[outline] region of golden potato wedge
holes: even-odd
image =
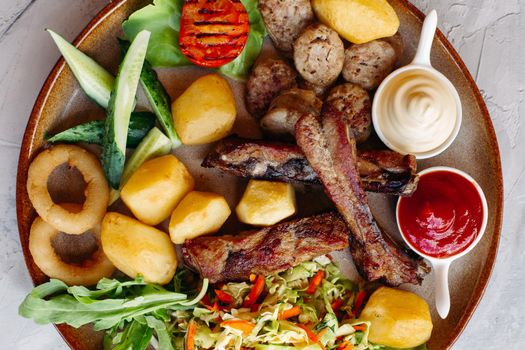
[[[371,322],[369,337],[370,341],[377,344],[398,348],[409,348],[416,347],[428,341],[431,335],[433,326],[428,305],[425,300],[413,293],[406,291],[385,287],[380,287],[371,296],[368,302],[360,315],[360,319]]]
[[[177,260],[175,248],[167,234],[153,227],[144,224],[136,220],[119,213],[113,212],[109,212],[105,216],[102,223],[101,236],[102,247],[104,252],[110,261],[121,271],[133,279],[139,274],[143,275],[146,281],[152,283],[165,284],[170,282],[174,275],[177,265]]]
[[[142,164],[126,183],[121,192],[121,197],[123,201],[136,217],[141,221],[149,225],[156,225],[169,217],[173,210],[183,197],[194,188],[194,180],[183,163],[178,160],[174,155],[167,155],[150,160]]]
[[[173,243],[182,244],[185,240],[194,238],[203,235],[217,232],[227,219],[231,213],[230,207],[224,197],[215,193],[194,191],[187,194],[177,206],[173,212],[170,220],[169,229],[171,239]]]
[[[347,40],[356,44],[360,44],[384,37],[393,36],[398,30],[400,22],[396,13],[387,0],[312,0],[311,3],[316,15],[321,22],[335,30],[340,35]]]
[[[246,189],[236,209],[237,216],[241,222],[258,226],[270,226],[296,213],[295,191],[292,185],[285,183],[268,181],[254,180],[250,180]]]
[[[213,142],[221,139],[229,134],[233,126],[237,113],[235,99],[232,91],[227,81],[217,74],[209,74],[198,79],[178,98],[172,103],[172,111],[175,128],[183,143],[189,145],[204,144]]]

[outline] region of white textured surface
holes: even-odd
[[[484,95],[496,129],[503,161],[505,192],[505,211],[501,243],[496,267],[483,300],[454,349],[522,349],[525,342],[525,243],[524,229],[525,221],[525,146],[525,131],[520,122],[520,115],[525,113],[525,0],[443,0],[439,1],[415,0],[415,4],[426,13],[434,5],[440,16],[440,27],[462,56]],[[68,349],[52,326],[39,326],[17,315],[17,306],[32,286],[25,267],[18,237],[15,210],[15,189],[16,169],[20,143],[30,111],[43,82],[59,55],[43,28],[48,26],[72,39],[109,0],[0,0],[0,222],[0,341],[3,349],[15,350],[20,349],[44,350]]]

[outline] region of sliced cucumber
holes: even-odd
[[[122,173],[124,168],[127,136],[130,116],[134,106],[135,97],[151,33],[144,30],[136,36],[122,62],[120,65],[114,89],[112,93],[108,107],[107,116],[105,123],[105,132],[103,141],[102,162],[103,168],[109,183],[115,189],[119,188]]]
[[[170,98],[164,87],[158,78],[150,63],[146,60],[143,66],[140,78],[140,81],[147,98],[163,130],[173,143],[173,147],[179,147],[182,143],[176,132],[173,121],[171,110]],[[129,42],[124,40],[119,40],[121,50],[124,54],[129,48]]]
[[[47,141],[53,143],[61,142],[70,143],[82,142],[86,143],[102,145],[104,133],[104,126],[105,122],[102,120],[96,120],[77,125],[48,138]],[[131,114],[127,138],[127,148],[135,148],[145,136],[155,125],[156,118],[154,114],[149,112],[134,112]]]
[[[111,74],[91,58],[78,49],[58,34],[51,30],[47,29],[52,38],[75,76],[84,92],[99,105],[106,109],[109,103],[111,92],[114,86],[115,79]]]
[[[140,143],[127,161],[124,169],[120,183],[120,188],[117,190],[111,190],[109,205],[115,202],[120,196],[120,191],[122,188],[133,174],[145,161],[170,153],[172,146],[172,141],[161,132],[157,127],[153,127]]]

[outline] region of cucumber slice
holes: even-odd
[[[119,68],[119,72],[115,84],[108,106],[108,112],[105,124],[105,132],[103,141],[102,162],[103,168],[109,183],[115,189],[119,188],[121,178],[124,167],[125,159],[126,145],[130,116],[134,106],[136,93],[142,68],[145,58],[151,32],[144,30],[137,35],[131,45]]]
[[[54,143],[60,142],[71,143],[82,142],[86,143],[102,145],[104,133],[104,126],[105,122],[102,120],[95,120],[78,125],[61,132],[51,137],[47,138],[47,142]],[[156,118],[154,114],[149,112],[133,112],[131,115],[127,138],[127,147],[132,148],[136,147],[150,130],[154,127]]]
[[[109,204],[110,205],[115,202],[120,196],[120,191],[122,188],[133,174],[145,161],[170,153],[172,146],[171,140],[162,133],[157,127],[153,127],[144,138],[137,147],[126,163],[121,180],[120,188],[117,190],[111,190]]]
[[[140,79],[141,84],[148,100],[163,130],[172,142],[174,148],[180,146],[182,143],[176,132],[171,111],[171,105],[169,96],[152,67],[150,63],[146,60],[144,63],[141,74]],[[122,53],[126,53],[129,48],[129,42],[124,40],[119,40]]]
[[[115,78],[95,61],[74,46],[54,31],[46,29],[51,36],[83,90],[86,94],[98,104],[106,110],[110,99],[111,92],[114,86]]]

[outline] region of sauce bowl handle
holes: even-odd
[[[446,318],[449,312],[450,308],[450,296],[448,278],[450,263],[450,261],[433,261],[432,263],[434,271],[435,289],[435,303],[438,313],[442,319]]]
[[[432,10],[426,17],[424,21],[417,50],[416,54],[411,64],[418,65],[431,66],[430,56],[432,45],[436,30],[437,26],[438,19],[436,10]]]

